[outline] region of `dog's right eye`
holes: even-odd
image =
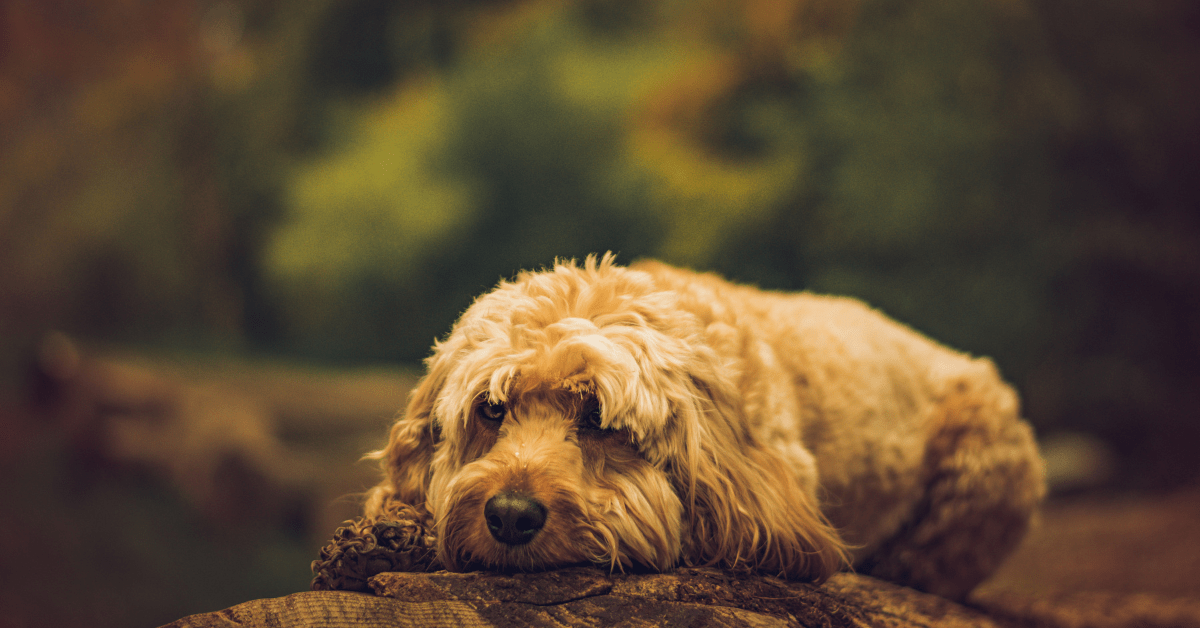
[[[579,419],[579,424],[581,430],[595,434],[608,433],[613,431],[609,428],[602,427],[602,410],[599,402],[594,399],[590,399],[585,405]]]
[[[489,422],[498,423],[503,421],[506,411],[506,409],[503,403],[491,403],[486,401],[481,403],[478,409],[478,413],[481,418]]]

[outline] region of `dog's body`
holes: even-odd
[[[428,371],[381,453],[387,478],[368,495],[367,514],[378,514],[387,500],[398,499],[426,509],[435,523],[441,561],[452,570],[470,566],[534,569],[584,562],[664,570],[678,564],[744,567],[819,581],[843,566],[950,597],[962,597],[991,572],[1020,539],[1043,492],[1043,470],[1030,429],[1019,417],[1017,398],[989,362],[949,350],[851,299],[766,292],[652,262],[621,268],[609,257],[521,275],[477,299],[427,361]]]

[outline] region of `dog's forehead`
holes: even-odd
[[[551,270],[523,273],[514,281],[501,282],[495,289],[480,296],[468,311],[467,315],[506,324],[540,328],[554,324],[566,318],[577,318],[589,320],[636,312],[643,316],[663,307],[662,299],[667,294],[648,273],[608,264],[595,268],[586,269],[562,264]]]
[[[496,403],[536,390],[556,390],[578,395],[593,395],[603,403],[605,417],[624,417],[654,431],[665,425],[670,415],[670,398],[687,398],[687,365],[693,358],[693,342],[703,328],[691,314],[676,306],[677,294],[657,286],[647,273],[613,267],[602,272],[573,268],[527,274],[478,298],[457,323],[448,340],[440,346],[438,363],[450,368],[440,402],[445,418],[456,415],[466,420],[473,406],[482,397]]]
[[[597,394],[600,388],[615,386],[624,387],[629,380],[637,378],[639,367],[629,346],[610,336],[590,321],[574,318],[539,329],[516,329],[508,338],[491,340],[477,345],[476,352],[482,362],[481,368],[487,373],[486,387],[490,397],[501,399],[514,395],[535,393],[541,391],[564,391],[578,395]]]

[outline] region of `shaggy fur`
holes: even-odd
[[[477,299],[427,360],[428,372],[411,395],[406,414],[395,424],[380,458],[387,477],[367,495],[366,515],[377,515],[393,499],[425,509],[434,523],[440,561],[449,568],[541,569],[577,563],[664,570],[680,564],[744,568],[818,582],[845,567],[958,599],[994,570],[1023,534],[1043,493],[1043,470],[1030,429],[1019,417],[1016,394],[999,377],[991,362],[948,350],[856,301],[844,298],[762,291],[653,262],[617,267],[611,255],[520,275]],[[502,492],[516,492],[544,506],[545,522],[525,544],[502,543],[485,520],[485,503]]]

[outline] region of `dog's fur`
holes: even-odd
[[[1019,418],[1017,397],[989,361],[950,351],[852,299],[761,291],[654,262],[618,267],[610,255],[521,275],[477,299],[427,360],[428,370],[381,452],[386,479],[367,494],[366,514],[376,516],[391,499],[425,508],[435,524],[440,560],[449,568],[539,569],[584,562],[661,571],[681,564],[742,568],[818,581],[845,567],[958,599],[994,570],[1023,534],[1043,493],[1043,470],[1029,426]],[[497,542],[485,523],[484,504],[501,491],[519,491],[545,505],[545,526],[525,545]]]

